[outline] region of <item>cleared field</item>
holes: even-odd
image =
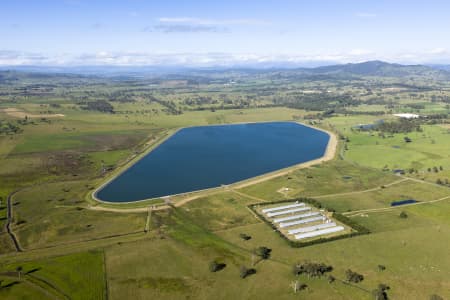
[[[260,245],[266,245],[272,249],[273,259],[289,265],[297,261],[307,260],[324,262],[333,266],[333,276],[343,279],[344,271],[349,268],[363,274],[366,278],[358,286],[370,291],[379,283],[388,284],[391,288],[389,295],[394,299],[421,298],[426,300],[433,292],[448,298],[450,283],[445,272],[450,266],[450,260],[446,254],[450,230],[448,226],[443,227],[431,226],[428,220],[416,217],[406,224],[400,225],[397,230],[397,223],[402,222],[399,218],[397,213],[389,226],[377,229],[375,223],[370,228],[369,223],[363,224],[376,232],[371,234],[354,238],[297,249],[287,247],[284,241],[273,233],[271,229],[264,224],[257,225],[246,228],[245,233],[253,237],[250,241],[243,242],[239,240],[239,233],[243,230],[231,229],[217,234],[231,243],[238,244],[249,250]],[[334,292],[330,291],[330,285],[324,281],[319,280],[311,298],[319,298],[317,293],[325,292],[324,298],[338,297],[338,288],[332,284],[331,288]],[[360,290],[356,287],[349,290],[341,290],[341,297],[349,299],[370,299],[370,294],[359,294]],[[386,271],[378,271],[378,265],[385,265]],[[382,218],[378,224],[385,226],[387,220]],[[379,219],[370,215],[363,220]]]
[[[3,265],[0,268],[0,278],[2,273],[11,273],[10,278],[16,271],[18,267],[22,267],[21,274],[21,281],[10,288],[0,288],[0,298],[5,299],[16,297],[20,299],[26,298],[32,295],[37,291],[36,297],[43,293],[42,299],[57,298],[64,298],[69,296],[70,299],[106,299],[105,295],[106,283],[104,277],[104,264],[103,253],[99,251],[87,252],[23,263]],[[31,295],[27,295],[30,291],[29,289],[35,290]]]
[[[6,109],[2,109],[2,111],[10,116],[17,118],[51,118],[64,117],[64,115],[62,114],[35,114],[26,112],[16,108],[4,108]]]
[[[305,169],[297,170],[285,175],[260,183],[240,189],[243,193],[268,200],[279,200],[288,198],[295,198],[301,196],[317,196],[319,195],[363,190],[375,187],[398,180],[394,175],[368,168],[363,168],[355,166],[347,162],[339,160],[328,162]],[[279,193],[284,188],[288,188],[287,192]]]
[[[16,254],[8,236],[0,232],[0,299],[49,299],[49,293],[70,295],[72,299],[103,299],[106,295],[111,299],[373,299],[372,292],[381,282],[391,287],[388,293],[390,299],[428,299],[431,294],[438,294],[445,299],[450,298],[450,259],[447,252],[450,244],[450,200],[390,209],[390,202],[410,198],[420,201],[430,201],[450,195],[448,187],[426,184],[405,179],[382,169],[415,168],[417,172],[405,175],[431,182],[450,179],[450,136],[447,125],[422,125],[423,132],[407,134],[413,141],[406,144],[403,133],[382,139],[377,133],[351,131],[352,126],[371,123],[379,119],[394,120],[392,112],[444,113],[449,110],[444,102],[431,102],[430,97],[448,95],[448,91],[411,92],[408,87],[396,88],[396,80],[378,77],[347,85],[342,81],[315,80],[303,82],[299,78],[286,82],[263,78],[225,87],[221,84],[203,84],[187,87],[185,81],[169,80],[156,84],[130,85],[126,83],[95,84],[78,82],[69,88],[57,86],[52,97],[23,95],[12,88],[0,86],[3,95],[14,93],[14,97],[0,96],[0,106],[42,117],[47,114],[64,116],[45,120],[34,118],[26,122],[0,110],[1,119],[21,128],[20,133],[0,135],[0,196],[3,202],[12,191],[26,187],[13,197],[14,218],[12,227],[25,251]],[[282,120],[295,120],[315,124],[344,136],[336,159],[235,190],[230,187],[221,188],[188,202],[190,195],[172,199],[174,203],[183,202],[182,207],[147,213],[147,203],[141,205],[142,213],[88,210],[93,204],[86,197],[98,183],[160,138],[180,127],[201,125]],[[246,205],[306,196],[317,197],[322,203],[341,212],[386,208],[390,210],[350,213],[351,218],[369,229],[372,234],[301,248],[292,248],[249,210]],[[304,260],[329,264],[336,281],[329,283],[326,276],[319,278],[292,275],[293,265]],[[362,101],[361,105],[344,104],[336,108],[348,110],[348,114],[324,115],[326,109],[341,105],[332,97],[347,94]],[[82,109],[84,99],[91,101],[106,99],[115,110],[114,114]],[[347,268],[363,274],[366,279],[358,284],[344,283]],[[23,268],[24,278],[38,277],[43,288],[27,280],[7,286],[17,280],[15,271],[19,265]],[[314,90],[314,103],[306,103],[308,110],[287,108],[278,105],[305,105],[299,101]],[[270,258],[265,261],[254,255],[261,245],[271,249]],[[210,272],[209,264],[215,260],[227,265],[222,271]],[[257,271],[243,280],[239,274],[243,265]],[[294,294],[291,284],[296,280],[307,285],[306,289]],[[4,222],[5,210],[0,208],[0,226]],[[132,95],[133,103],[121,98],[122,94]],[[369,115],[380,111],[390,112],[385,115]],[[278,107],[257,108],[259,105],[274,105]],[[370,95],[364,83],[371,85]],[[408,218],[399,218],[403,210]],[[438,172],[427,170],[438,166]],[[104,206],[118,210],[117,205]],[[139,207],[126,204],[124,208]],[[376,82],[384,85],[377,89]],[[416,109],[411,103],[424,108]]]
[[[204,198],[200,198],[185,205],[179,208],[183,210],[191,217],[194,222],[207,229],[213,231],[222,230],[233,227],[254,224],[259,222],[249,211],[246,206],[254,202],[254,201],[231,192],[227,192]]]
[[[337,118],[330,121],[336,124],[340,131],[349,138],[350,142],[347,143],[348,150],[345,153],[345,158],[358,164],[382,170],[385,166],[390,169],[404,169],[413,168],[419,171],[419,176],[428,176],[427,168],[443,166],[444,172],[442,176],[449,177],[450,161],[450,155],[447,150],[450,148],[450,134],[447,130],[439,126],[432,126],[422,125],[423,132],[413,132],[406,134],[393,134],[392,136],[384,138],[378,136],[377,132],[365,132],[351,131],[350,128],[358,124],[359,119],[353,119],[342,121]],[[407,135],[413,141],[407,144],[404,139]]]
[[[58,244],[83,240],[88,240],[100,237],[125,234],[144,230],[146,214],[116,214],[108,212],[99,212],[86,209],[83,198],[85,189],[89,182],[85,181],[72,181],[74,182],[43,184],[17,193],[14,197],[14,215],[15,223],[13,228],[18,236],[20,242],[24,248],[38,248]]]
[[[325,205],[334,209],[338,212],[343,212],[355,210],[371,209],[375,208],[390,207],[391,202],[400,200],[411,199],[423,202],[439,199],[450,195],[450,190],[446,187],[441,187],[423,183],[407,180],[394,185],[388,186],[385,188],[379,188],[375,191],[361,192],[357,192],[349,194],[323,197],[319,199]]]
[[[172,299],[185,299],[187,294],[196,299],[227,299],[238,298],[251,299],[256,297],[260,299],[291,299],[294,295],[289,285],[296,278],[290,273],[291,265],[278,261],[278,253],[276,259],[260,262],[255,266],[257,273],[245,279],[239,278],[239,268],[241,264],[251,265],[251,254],[246,251],[238,250],[243,254],[248,253],[241,258],[228,257],[205,248],[196,248],[187,247],[185,243],[175,242],[168,240],[156,240],[154,241],[146,241],[114,247],[106,253],[111,294],[112,299],[132,298],[137,299],[159,298]],[[303,294],[309,297],[327,299],[345,299],[350,295],[362,299],[371,299],[364,292],[340,283],[330,286],[324,279],[312,280],[303,277],[301,282],[306,282],[310,288]],[[208,269],[208,263],[213,260],[217,260],[227,265],[223,270],[212,274]],[[261,293],[261,286],[270,281],[270,288]],[[236,245],[247,248],[243,241],[236,241]],[[239,235],[239,230],[234,233]],[[125,250],[127,255],[122,255]],[[262,224],[254,226],[266,226]],[[146,249],[143,253],[141,249]]]

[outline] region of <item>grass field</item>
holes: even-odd
[[[266,200],[278,200],[305,196],[312,197],[321,195],[348,192],[373,188],[399,179],[393,175],[373,169],[359,167],[345,161],[339,160],[329,162],[306,169],[297,170],[291,173],[265,182],[240,189],[240,191],[246,194],[262,198]],[[283,188],[289,188],[288,192],[284,193],[278,191]]]
[[[450,195],[450,188],[435,186],[428,184],[420,183],[408,180],[384,188],[379,188],[375,191],[361,192],[357,192],[350,194],[330,196],[319,198],[321,202],[334,209],[339,212],[389,207],[391,203],[395,201],[413,199],[422,202],[430,201],[442,198]]]
[[[276,97],[294,97],[296,89],[317,92],[327,87],[332,93],[351,92],[358,97],[366,89],[329,84],[324,81],[286,84],[257,79],[237,86],[206,85],[193,91],[183,87],[170,90],[182,83],[173,81],[152,91],[159,99],[174,101],[177,108],[184,108],[183,114],[169,114],[163,104],[149,101],[136,90],[136,102],[111,102],[116,113],[112,114],[82,110],[72,99],[64,98],[62,93],[52,98],[33,96],[0,103],[1,108],[15,107],[37,115],[52,111],[66,116],[49,120],[38,118],[19,126],[24,130],[16,134],[0,135],[0,226],[0,299],[46,299],[70,297],[76,299],[373,299],[372,291],[380,282],[390,286],[389,299],[427,299],[434,293],[450,299],[450,259],[447,252],[450,244],[450,200],[449,186],[433,184],[438,180],[450,179],[450,137],[447,124],[421,125],[423,131],[382,138],[375,132],[359,132],[351,129],[354,125],[371,123],[380,119],[394,120],[390,112],[412,111],[410,103],[423,105],[422,114],[448,111],[447,104],[427,101],[432,92],[423,92],[423,98],[415,99],[405,90],[386,90],[385,98],[396,105],[388,109],[385,104],[364,104],[347,108],[358,115],[334,114],[330,117],[317,116],[312,123],[347,137],[339,145],[340,154],[333,160],[238,189],[224,188],[205,193],[179,207],[148,213],[147,204],[105,205],[87,199],[93,190],[133,158],[151,148],[152,144],[178,128],[188,126],[281,120],[301,120],[319,112],[281,107],[257,108],[257,105],[274,104],[268,96],[257,89],[268,87],[282,87]],[[248,210],[247,205],[259,202],[305,197],[315,197],[326,206],[347,214],[353,220],[370,229],[371,234],[302,248],[292,248],[277,234]],[[292,265],[305,260],[330,264],[336,281],[329,283],[326,276],[321,278],[297,277],[292,274]],[[186,104],[183,100],[211,96],[213,101],[226,96],[234,103],[247,100],[251,103],[238,109],[218,109],[211,109],[209,104]],[[24,251],[17,253],[4,229],[6,213],[5,202],[8,195],[17,190],[13,200],[12,228]],[[93,91],[108,92],[121,91],[120,86],[73,87],[70,94],[77,100]],[[345,281],[345,271],[349,268],[364,275],[364,281],[355,285]],[[272,249],[269,259],[260,261],[253,256],[255,248],[262,246]],[[93,205],[116,209],[142,207],[142,212],[120,212],[92,210]],[[421,204],[390,208],[392,200],[417,199]],[[210,272],[209,264],[215,260],[227,265],[222,271]],[[240,267],[256,268],[256,274],[240,279]],[[295,295],[291,286],[296,279],[308,286]],[[23,120],[0,111],[0,118],[9,122]],[[394,176],[392,169],[406,169],[405,176]],[[18,265],[24,269],[20,280],[16,271]],[[246,241],[239,236],[243,233],[252,237]],[[405,143],[404,136],[412,138],[412,143]],[[369,115],[383,110],[386,115]],[[183,196],[174,201],[182,201],[191,196]],[[407,214],[407,218],[399,218],[402,211]],[[363,102],[373,96],[361,96]],[[387,268],[382,272],[378,265],[383,265]],[[105,166],[113,171],[102,172]],[[383,93],[382,87],[373,92]],[[409,173],[411,167],[418,171]]]
[[[28,295],[28,290],[23,286],[31,286],[42,293],[46,291],[44,299],[56,297],[56,298],[85,299],[102,299],[105,295],[104,260],[103,253],[99,251],[93,251],[51,258],[37,261],[14,264],[2,265],[0,268],[0,274],[5,273],[17,273],[18,266],[22,268],[20,282],[10,288],[0,288],[0,297],[8,299],[34,299],[32,295]],[[10,274],[9,278],[13,277]]]

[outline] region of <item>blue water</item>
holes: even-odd
[[[415,203],[418,201],[413,199],[412,199],[408,199],[406,200],[402,200],[391,202],[391,206],[397,206],[409,204]]]
[[[319,158],[325,153],[329,138],[328,134],[321,131],[292,122],[272,122],[270,123],[258,123],[214,126],[192,127],[180,130],[100,190],[96,195],[101,200],[111,202],[129,202],[194,191],[229,184],[290,166]]]

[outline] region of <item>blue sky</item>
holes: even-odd
[[[406,63],[450,63],[450,17],[450,2],[441,0],[414,1],[396,0],[320,0],[298,1],[278,0],[177,1],[133,0],[124,1],[84,0],[0,0],[0,65],[178,65],[192,66],[266,64],[318,65],[330,62],[354,62],[375,59]]]

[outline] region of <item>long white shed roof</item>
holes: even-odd
[[[301,207],[299,208],[298,208],[287,210],[272,212],[270,212],[266,214],[268,217],[272,217],[276,216],[281,215],[298,212],[303,211],[311,210],[311,208],[309,207]]]
[[[336,232],[344,230],[344,227],[342,226],[338,226],[334,227],[328,228],[325,229],[308,232],[296,235],[295,236],[296,240],[301,239],[318,236],[322,235]]]
[[[303,233],[317,230],[336,226],[336,223],[332,222],[328,223],[326,223],[312,226],[304,227],[288,230],[288,234],[292,234]]]
[[[318,212],[307,212],[309,213],[305,213],[292,216],[285,217],[273,219],[274,224],[275,223],[278,223],[291,220],[299,219],[313,216],[321,214]]]
[[[274,211],[287,209],[297,207],[305,206],[305,204],[303,203],[296,203],[294,204],[293,204],[281,206],[271,208],[263,209],[262,212],[265,213]]]
[[[282,228],[288,227],[291,226],[300,224],[304,224],[313,222],[318,221],[325,219],[325,217],[321,215],[322,216],[308,218],[299,220],[297,221],[288,222],[284,223],[279,223],[279,227]]]

